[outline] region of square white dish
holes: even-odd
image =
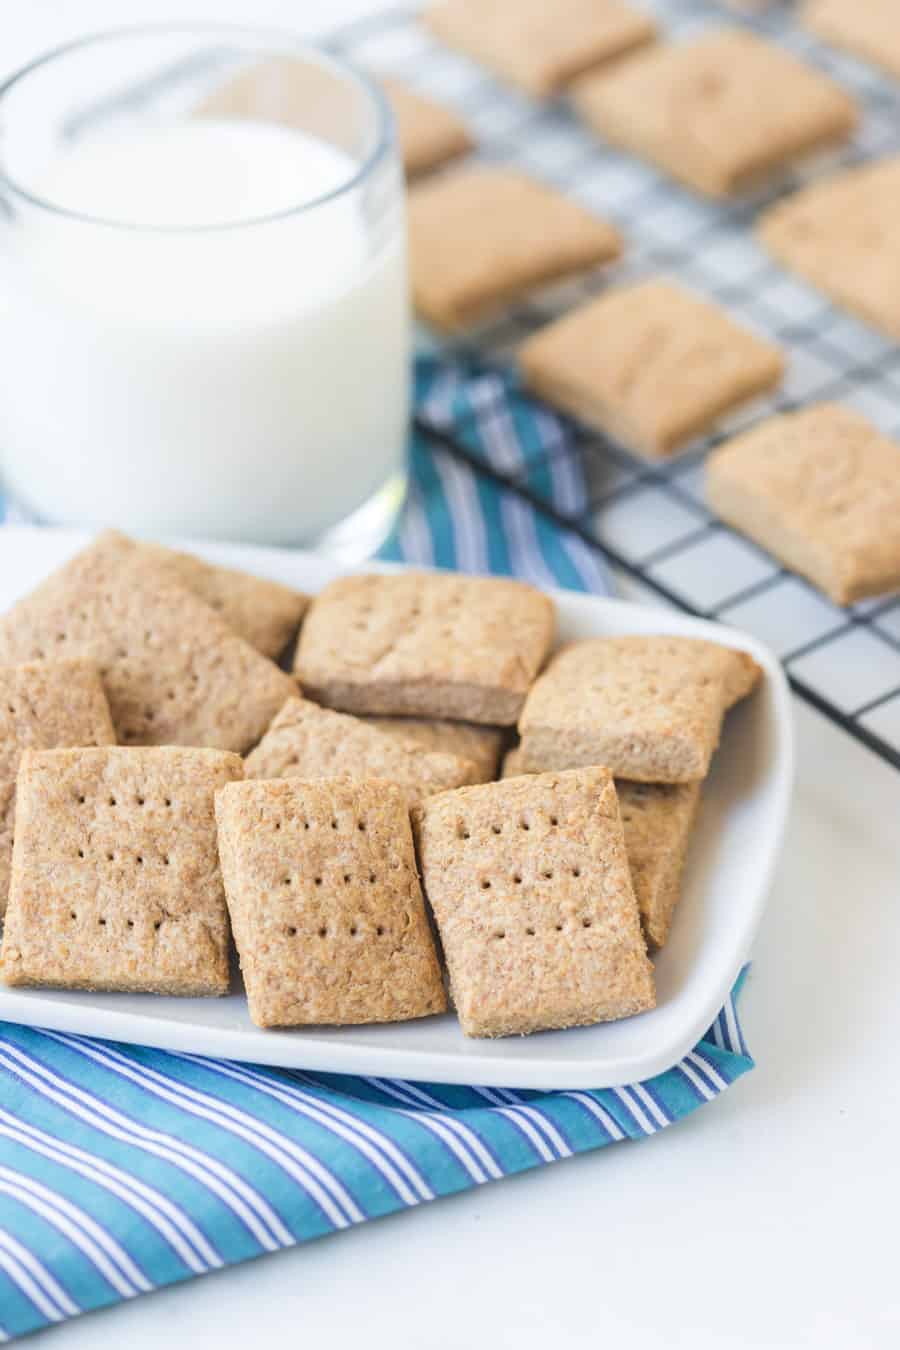
[[[331,1072],[501,1086],[563,1089],[608,1087],[649,1078],[675,1064],[711,1024],[748,953],[763,911],[788,812],[793,774],[793,725],[790,693],[779,662],[764,645],[746,634],[658,608],[559,590],[551,592],[558,608],[560,640],[609,634],[666,632],[705,638],[746,649],[766,672],[760,689],[729,715],[709,779],[686,870],[683,893],[668,944],[655,960],[658,1004],[654,1011],[616,1023],[491,1042],[465,1039],[453,1015],[382,1026],[263,1031],[251,1024],[240,988],[224,999],[185,999],[0,988],[0,1020],[239,1060]],[[87,534],[9,527],[0,530],[0,612],[87,542]],[[343,569],[331,560],[308,553],[217,544],[183,544],[209,560],[251,571],[314,592]]]

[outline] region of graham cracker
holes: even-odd
[[[855,167],[799,190],[763,214],[758,229],[759,237],[777,259],[836,301],[893,337],[900,337],[900,233],[896,226],[900,197],[900,156],[893,157]]]
[[[297,649],[295,670],[307,694],[322,704],[355,713],[457,720],[500,726],[513,724],[552,641],[555,618],[551,599],[530,585],[505,578],[477,578],[447,573],[410,572],[347,576],[328,585],[312,603]]]
[[[640,453],[657,458],[667,456],[709,428],[717,418],[779,383],[785,364],[778,348],[735,323],[725,311],[664,278],[652,278],[633,285],[618,288],[582,305],[537,332],[519,348],[518,358],[525,382],[538,395]]]
[[[436,328],[451,332],[479,321],[543,284],[570,276],[615,258],[621,253],[621,239],[615,228],[549,186],[514,169],[502,167],[466,166],[448,171],[412,189],[408,200],[413,298],[419,313]]]
[[[639,783],[617,778],[616,786],[630,871],[645,937],[652,947],[661,947],[667,938],[673,912],[680,898],[682,874],[690,835],[700,803],[699,783],[671,784]],[[502,778],[517,777],[527,773],[520,747],[507,752],[503,762]]]
[[[172,581],[169,570],[112,532],[99,537],[0,618],[0,663],[16,663],[53,658],[89,660],[97,666],[104,685],[118,739],[123,744],[201,745],[243,751],[257,741],[287,697],[296,692],[295,681],[233,633],[227,624],[202,601]]]
[[[654,1007],[653,971],[647,957],[629,871],[614,784],[607,769],[596,767],[562,774],[552,773],[459,789],[426,799],[412,813],[424,886],[435,915],[449,971],[452,992],[463,1031],[469,1036],[500,1036],[614,1020]]]
[[[500,728],[458,722],[406,717],[369,717],[363,720],[384,734],[403,742],[413,742],[423,751],[450,755],[471,762],[477,775],[468,782],[490,781],[495,778],[504,734]]]
[[[381,81],[393,110],[404,169],[408,179],[415,178],[468,153],[473,147],[473,141],[464,121],[449,107],[424,96],[398,80],[388,77]]]
[[[478,781],[477,767],[472,761],[453,754],[425,751],[415,739],[389,735],[361,719],[328,709],[304,699],[292,698],[283,707],[257,747],[247,757],[244,768],[246,778],[298,777],[309,780],[342,776],[358,780],[379,779],[388,781],[401,788],[409,805],[431,793]]]
[[[900,588],[900,447],[857,412],[835,404],[823,404],[770,418],[726,443],[706,461],[706,492],[711,507],[722,518],[812,582],[840,606]]]
[[[900,76],[900,28],[896,0],[808,0],[801,10],[801,20],[813,31],[830,43],[882,68],[894,76]]]
[[[556,0],[552,5],[543,0],[444,0],[426,10],[423,18],[436,36],[492,70],[500,78],[539,98],[560,91],[573,77],[590,68],[601,66],[654,39],[657,27],[649,15],[620,0]]]
[[[15,779],[23,750],[81,746],[103,746],[115,744],[115,736],[102,683],[95,667],[87,661],[60,660],[0,667],[0,781]]]
[[[559,650],[532,688],[520,718],[521,762],[531,772],[603,764],[618,778],[655,783],[693,782],[705,778],[718,743],[725,710],[752,691],[761,673],[749,654],[702,640],[667,635],[631,636],[574,641]]]
[[[242,775],[241,759],[236,755],[207,749],[115,747],[24,752],[19,775],[12,875],[0,963],[3,980],[8,984],[192,996],[225,994],[228,989],[228,923],[217,851],[214,806],[215,790]]]
[[[745,29],[725,28],[704,33],[692,41],[656,46],[635,55],[612,72],[587,75],[575,83],[571,94],[580,113],[606,140],[649,161],[697,191],[720,198],[748,191],[797,159],[847,140],[857,125],[858,109],[850,95],[824,74]]]
[[[85,661],[60,661],[0,667],[0,918],[6,909],[14,833],[15,782],[22,754],[25,750],[77,746],[115,745],[115,735],[102,683],[95,667]]]
[[[293,778],[232,785],[219,792],[216,802],[221,857],[227,897],[251,1014],[256,1025],[351,1024],[405,1020],[446,1011],[446,999],[418,878],[405,794],[393,784],[375,780],[364,783],[339,780],[303,781]]]
[[[195,556],[150,543],[130,541],[121,535],[117,537],[133,544],[145,558],[167,568],[173,581],[194,594],[219,615],[234,633],[266,656],[276,660],[295,636],[310,602],[310,597],[279,583],[238,570],[210,564]]]
[[[673,914],[681,895],[681,881],[690,836],[700,804],[700,785],[696,783],[671,785],[632,782],[620,779],[616,783],[629,867],[645,936],[651,948],[662,948],[668,936]]]

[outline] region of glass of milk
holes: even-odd
[[[33,63],[0,88],[0,476],[3,488],[30,514],[56,524],[117,525],[133,531],[321,547],[349,558],[368,555],[383,540],[403,500],[409,406],[410,327],[402,172],[390,113],[379,90],[347,65],[287,37],[215,27],[124,30],[70,44]]]

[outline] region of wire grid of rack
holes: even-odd
[[[439,349],[458,361],[476,361],[480,370],[507,365],[518,342],[560,312],[617,281],[663,271],[726,307],[734,317],[777,341],[789,356],[788,373],[778,393],[747,408],[670,462],[650,465],[586,426],[555,415],[539,452],[549,466],[571,461],[586,483],[585,498],[569,511],[555,504],[532,457],[526,472],[505,470],[484,456],[480,439],[456,422],[452,431],[421,413],[416,419],[418,432],[525,496],[600,551],[612,565],[664,600],[699,616],[721,619],[765,639],[779,654],[796,693],[896,767],[900,768],[900,597],[839,608],[712,516],[703,501],[703,458],[713,444],[767,414],[824,399],[838,399],[866,414],[888,434],[900,435],[900,349],[779,267],[753,239],[753,222],[763,207],[823,171],[900,151],[900,90],[872,68],[824,45],[794,21],[789,4],[741,17],[708,0],[657,0],[652,7],[668,35],[678,39],[721,21],[745,23],[833,76],[856,96],[863,109],[862,125],[850,146],[784,176],[764,193],[724,205],[704,201],[648,166],[605,145],[584,127],[562,100],[542,106],[495,82],[487,72],[432,40],[411,9],[394,9],[335,33],[331,46],[367,69],[392,74],[459,109],[474,132],[482,160],[512,163],[539,176],[616,223],[626,238],[625,258],[613,268],[541,294],[470,336],[465,344],[445,343]],[[491,414],[490,380],[484,381],[477,416],[481,430]],[[502,381],[495,380],[498,418]]]

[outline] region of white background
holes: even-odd
[[[900,1341],[900,1296],[896,1271],[898,1192],[898,1090],[900,907],[900,778],[804,708],[798,708],[799,780],[792,826],[743,1002],[743,1022],[759,1067],[719,1100],[682,1124],[639,1144],[625,1144],[213,1276],[41,1334],[28,1344],[75,1350],[119,1345],[135,1350],[181,1347],[309,1346],[462,1350],[471,1346],[600,1347],[635,1350],[689,1346],[693,1350],[894,1348]],[[126,0],[8,0],[0,8],[0,63],[8,69],[64,38],[110,24],[196,18],[272,23],[308,32],[375,7],[363,0],[194,0],[189,4]]]

